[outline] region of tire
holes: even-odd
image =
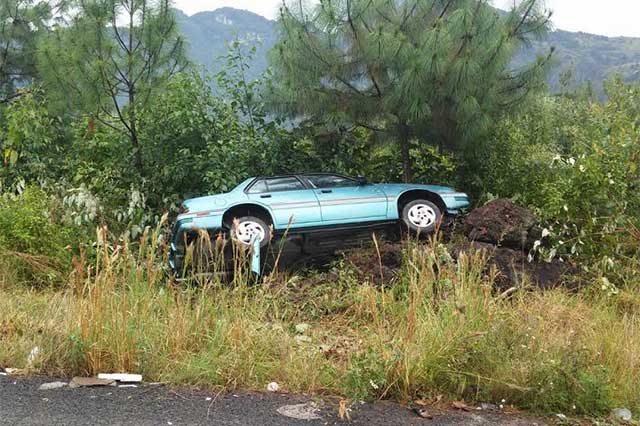
[[[408,203],[402,208],[401,217],[402,221],[407,228],[414,233],[425,234],[429,234],[435,231],[442,218],[442,212],[438,206],[432,202],[427,200],[419,199]]]
[[[271,227],[263,219],[253,216],[243,216],[233,221],[231,227],[231,235],[232,239],[246,245],[250,245],[252,236],[256,233],[260,236],[260,247],[263,248],[267,246],[271,239]]]

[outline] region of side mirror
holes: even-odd
[[[356,176],[356,181],[359,187],[360,186],[364,186],[368,184],[368,182],[367,178],[362,176],[358,176],[357,178]]]

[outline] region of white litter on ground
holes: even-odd
[[[27,360],[27,364],[28,366],[32,366],[33,363],[39,355],[40,353],[40,348],[36,346],[37,347],[32,348],[32,349],[29,354]]]
[[[98,375],[98,379],[113,380],[126,383],[142,382],[142,375],[136,374],[119,373],[111,374],[100,373]]]

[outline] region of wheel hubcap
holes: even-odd
[[[426,228],[432,226],[436,221],[437,215],[435,210],[431,206],[424,204],[418,204],[409,208],[408,217],[409,221],[415,226],[419,228]]]
[[[256,236],[261,244],[265,238],[266,233],[263,227],[259,223],[251,221],[245,221],[247,222],[242,222],[237,225],[235,231],[235,236],[241,243],[245,244],[250,245],[254,236]]]

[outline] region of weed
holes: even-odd
[[[186,282],[176,283],[165,272],[166,253],[158,243],[158,230],[146,230],[139,244],[110,242],[106,229],[99,229],[96,258],[78,257],[65,290],[36,291],[5,285],[0,289],[0,365],[25,368],[30,350],[37,345],[42,351],[32,371],[47,374],[93,374],[109,371],[141,372],[146,380],[204,387],[263,389],[271,380],[293,392],[329,392],[353,399],[383,398],[405,400],[442,394],[450,398],[505,403],[542,412],[600,414],[615,406],[640,407],[637,390],[640,385],[640,320],[627,301],[585,293],[517,291],[506,297],[492,293],[494,276],[486,270],[482,253],[465,253],[455,263],[439,240],[403,242],[402,267],[392,286],[359,282],[345,261],[333,270],[302,277],[280,272],[267,276],[259,286],[241,261],[235,264],[234,278],[224,280],[219,274],[194,274]],[[309,324],[302,339],[295,326],[301,323]],[[374,246],[370,254],[378,264],[377,250]]]

